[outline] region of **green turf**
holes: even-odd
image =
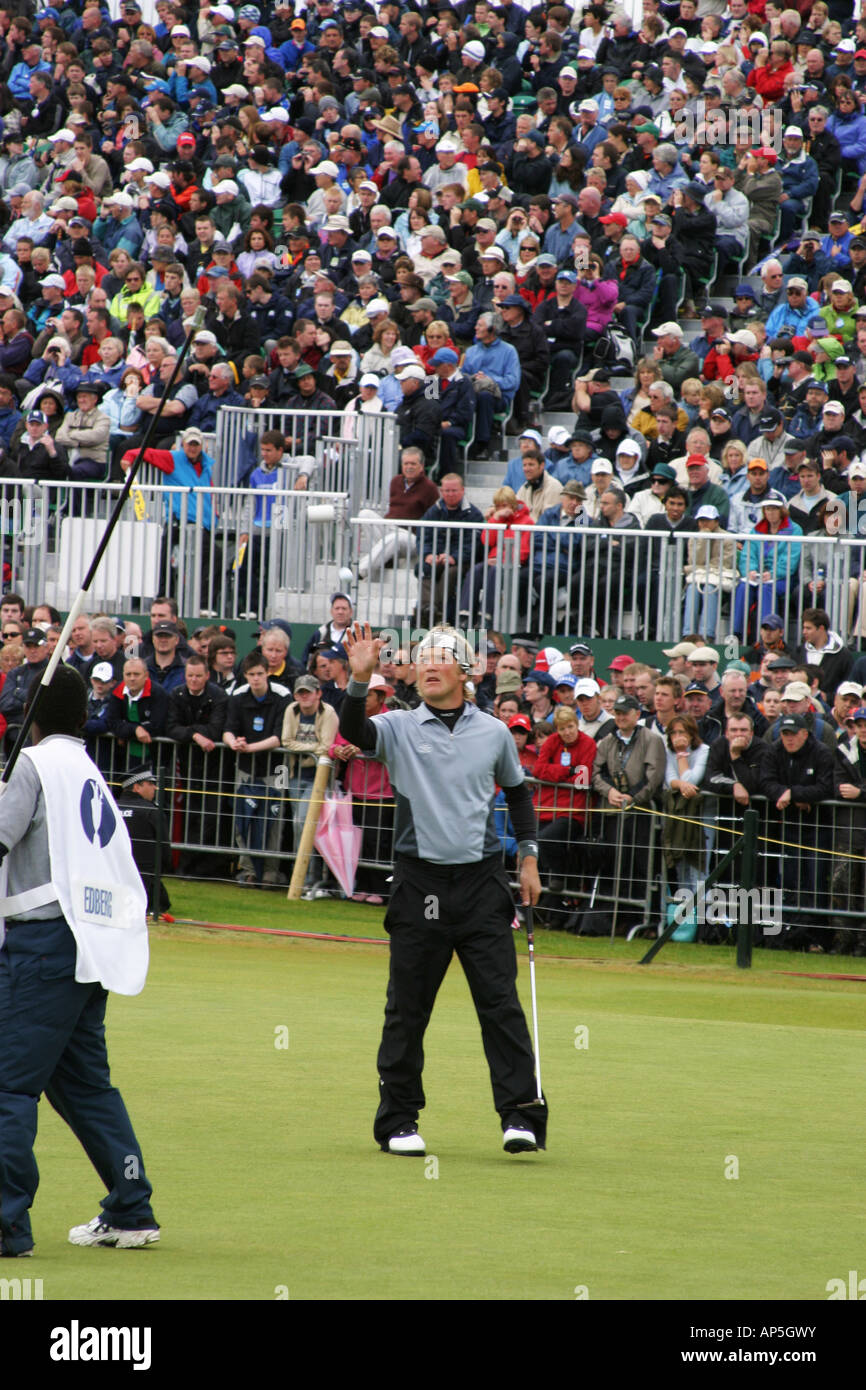
[[[673,959],[643,970],[620,957],[540,963],[543,1075],[552,1110],[549,1152],[514,1158],[502,1154],[477,1027],[464,978],[455,966],[444,983],[427,1039],[425,1138],[439,1165],[381,1155],[370,1138],[387,956],[382,948],[155,928],[150,979],[141,997],[110,1002],[109,1035],[114,1079],[127,1099],[148,1163],[164,1237],[158,1248],[128,1252],[71,1248],[66,1229],[96,1213],[100,1186],[69,1132],[43,1101],[38,1146],[42,1183],[33,1214],[38,1253],[25,1273],[42,1279],[45,1299],[273,1299],[285,1289],[291,1299],[572,1299],[580,1285],[595,1299],[823,1298],[827,1281],[862,1265],[864,1222],[861,1186],[863,985],[808,980]],[[377,915],[349,905],[305,904],[298,915],[314,930],[368,923]],[[575,1048],[577,1028],[588,1028],[588,1048]],[[176,906],[194,889],[173,884]],[[739,1163],[738,1179],[724,1177],[732,1155]],[[521,990],[528,1007],[528,974],[521,961]],[[274,1046],[286,1028],[288,1048]]]

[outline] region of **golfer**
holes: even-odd
[[[455,949],[467,978],[479,1019],[506,1151],[513,1153],[545,1148],[547,1108],[536,1096],[532,1045],[516,988],[516,961],[511,924],[514,911],[492,809],[497,785],[503,787],[519,847],[521,895],[526,904],[539,898],[535,815],[511,734],[505,725],[466,701],[464,688],[475,664],[474,652],[461,634],[446,626],[433,629],[416,650],[417,688],[423,702],[417,709],[365,717],[365,696],[384,644],[358,623],[343,635],[352,674],[340,714],[340,733],[351,743],[385,763],[395,793],[394,878],[385,924],[390,937],[390,972],[383,1033],[378,1058],[380,1101],[373,1132],[383,1151],[402,1155],[423,1155],[426,1150],[416,1122],[426,1100],[422,1086],[423,1040],[436,995]]]
[[[87,689],[80,675],[69,666],[60,666],[41,696],[32,729],[33,746],[23,751],[0,798],[0,1153],[0,1256],[30,1256],[33,1246],[30,1211],[40,1179],[33,1151],[39,1098],[43,1092],[80,1141],[107,1190],[100,1215],[69,1232],[72,1244],[129,1248],[152,1244],[160,1238],[141,1152],[121,1096],[111,1085],[104,1032],[107,990],[136,995],[143,988],[148,960],[145,893],[131,854],[129,838],[113,797],[79,737],[87,714]],[[39,677],[29,689],[33,700]]]

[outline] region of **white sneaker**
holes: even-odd
[[[76,1226],[70,1230],[68,1238],[70,1243],[81,1246],[107,1246],[117,1248],[139,1248],[158,1242],[160,1237],[159,1228],[124,1229],[111,1227],[101,1216],[97,1216],[85,1225]]]
[[[537,1151],[538,1146],[534,1131],[525,1126],[512,1125],[505,1130],[503,1136],[503,1149],[510,1153],[517,1153]]]
[[[405,1127],[389,1137],[388,1144],[388,1151],[393,1154],[405,1156],[424,1156],[426,1152],[425,1142],[418,1132],[415,1125]]]

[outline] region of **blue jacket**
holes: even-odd
[[[449,545],[448,538],[439,530],[424,532],[419,536],[419,551],[422,556],[428,553],[449,553],[455,557],[462,556],[464,577],[477,558],[477,549],[480,545],[480,531],[461,530]],[[483,524],[484,518],[479,509],[464,496],[460,507],[450,511],[441,498],[424,513],[421,521],[470,523]]]
[[[767,340],[778,336],[782,325],[789,324],[793,326],[797,336],[803,336],[807,327],[819,317],[820,313],[819,305],[812,298],[807,296],[802,309],[797,309],[787,303],[781,303],[773,309],[767,321],[766,328]]]
[[[801,159],[794,159],[779,165],[778,170],[782,178],[784,191],[790,200],[803,202],[814,196],[818,188],[820,176],[816,161],[807,155]]]
[[[856,160],[859,174],[866,172],[866,116],[859,111],[855,111],[843,117],[837,112],[832,113],[826,123],[826,129],[832,133],[839,142],[843,160]]]
[[[440,383],[440,394],[439,398],[444,418],[463,435],[467,434],[475,415],[477,400],[473,384],[465,375],[462,374],[451,379],[443,391],[441,388],[444,383]]]
[[[29,81],[33,74],[38,72],[51,73],[52,69],[50,64],[40,60],[35,66],[30,67],[26,62],[22,61],[14,65],[8,79],[8,87],[13,98],[17,101],[26,101],[30,99]]]
[[[210,488],[215,462],[211,456],[202,451],[200,472],[193,467],[182,447],[170,451],[174,464],[173,472],[167,474],[166,486],[199,490]],[[203,524],[209,531],[212,527],[213,521],[212,503],[210,497],[206,495],[203,500],[201,515]],[[186,497],[186,520],[194,521],[198,512],[198,499],[193,495]],[[182,520],[184,502],[181,496],[176,493],[171,497],[170,505],[174,515],[178,520]],[[166,501],[166,512],[170,503]]]
[[[99,217],[93,225],[92,233],[94,239],[100,242],[107,252],[120,248],[126,250],[133,259],[137,258],[144,239],[144,233],[135,215],[131,213],[128,217],[119,222],[112,217]]]
[[[218,399],[209,392],[199,397],[195,404],[191,409],[188,424],[196,427],[205,432],[214,432],[216,428],[216,416],[219,409],[224,406],[247,406],[246,400],[237,391],[231,389]]]
[[[488,347],[476,342],[466,353],[462,369],[465,376],[471,377],[477,372],[484,372],[499,385],[505,405],[510,405],[521,381],[520,363],[516,350],[500,338],[496,338]]]

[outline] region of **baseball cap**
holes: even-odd
[[[782,619],[776,614],[768,614],[760,621],[760,627],[782,631],[784,626]]]
[[[175,623],[167,620],[155,624],[152,629],[152,635],[179,635],[179,630]]]
[[[300,691],[315,692],[321,690],[321,684],[318,678],[311,674],[304,674],[297,678],[294,684],[294,692]]]
[[[25,646],[39,646],[46,644],[47,640],[44,631],[39,628],[31,628],[24,633],[21,640]]]
[[[706,662],[717,663],[720,659],[720,655],[718,651],[708,646],[699,646],[694,648],[689,658],[690,662]]]
[[[683,338],[683,330],[679,323],[669,321],[652,330],[653,335],[659,337],[669,335],[675,336]]]
[[[96,664],[92,669],[90,673],[91,677],[101,681],[114,681],[114,671],[111,663],[104,661]]]
[[[609,670],[620,671],[624,669],[628,666],[634,663],[634,658],[625,654],[620,654],[613,658],[609,665]]]
[[[568,650],[570,656],[579,655],[589,656],[593,654],[591,646],[585,642],[578,641],[571,645]]]
[[[783,418],[780,411],[773,407],[769,407],[759,416],[758,425],[760,431],[769,431],[774,429],[779,425],[783,423]]]
[[[695,514],[695,520],[706,519],[710,519],[715,520],[719,519],[720,514],[717,508],[709,503],[700,507]]]
[[[532,724],[528,716],[519,714],[512,717],[508,722],[508,728],[521,730],[531,734],[532,732]]]
[[[800,714],[789,714],[783,716],[779,723],[779,730],[781,735],[787,732],[796,732],[808,728],[808,724],[804,716]]]
[[[693,693],[709,694],[707,687],[704,683],[693,679],[687,686],[684,693],[687,695]]]
[[[792,658],[785,653],[771,662],[769,668],[771,670],[791,670],[795,669],[796,664]],[[763,622],[761,626],[769,626],[769,622]]]
[[[596,680],[589,678],[583,678],[578,680],[574,688],[576,698],[585,697],[592,697],[600,694],[600,686]]]
[[[555,687],[566,686],[575,690],[578,679],[573,673],[564,673],[558,677],[554,677]]]
[[[781,697],[783,701],[789,700],[797,701],[811,698],[811,691],[809,685],[804,681],[794,681],[785,686]]]
[[[182,442],[192,441],[201,444],[204,442],[204,436],[202,432],[198,427],[192,426],[184,430],[181,435]]]
[[[615,712],[623,712],[635,710],[639,711],[641,707],[639,701],[633,696],[625,694],[618,697],[615,702],[613,707]]]
[[[663,654],[669,658],[690,657],[695,648],[695,644],[687,641],[681,641],[670,649],[663,649]]]
[[[860,699],[863,697],[863,687],[854,682],[846,681],[839,685],[836,693],[839,695],[853,695]]]

